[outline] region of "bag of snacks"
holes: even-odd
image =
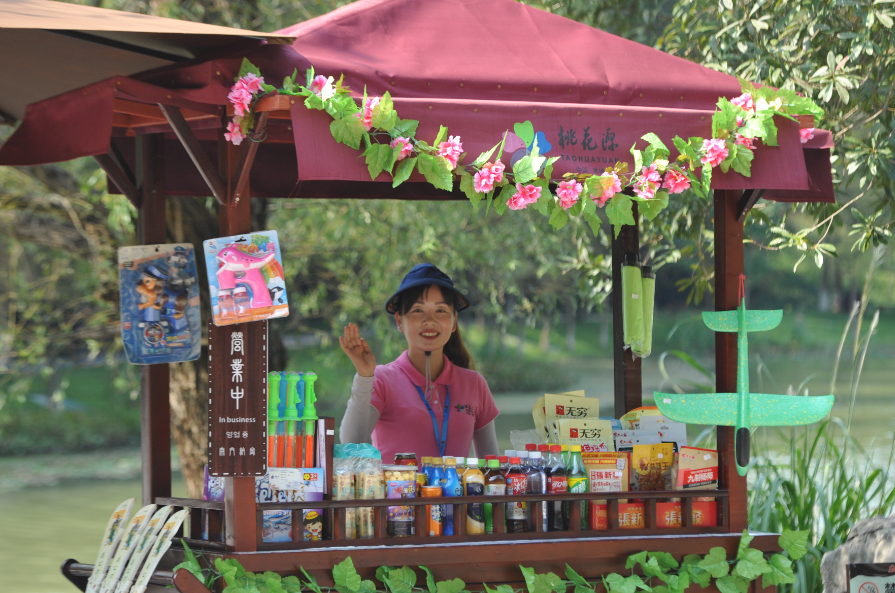
[[[595,418],[580,418],[576,419],[558,419],[557,424],[558,444],[581,445],[582,453],[597,452],[611,452],[615,450],[612,426],[611,422]]]
[[[678,465],[676,470],[675,485],[675,490],[717,490],[718,486],[719,473],[718,452],[714,450],[691,447],[681,447],[678,457]],[[712,497],[700,497],[693,500],[710,502],[716,500]]]
[[[660,491],[671,490],[673,485],[672,469],[674,462],[673,443],[661,443],[649,445],[634,445],[632,461],[633,468],[632,477],[632,489],[639,491]]]

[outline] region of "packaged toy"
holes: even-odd
[[[189,244],[123,246],[118,252],[121,315],[123,344],[128,361],[133,364],[156,364],[196,360],[200,354],[201,338],[199,296],[194,248]]]
[[[276,231],[260,232],[208,240],[203,242],[208,272],[214,324],[220,326],[287,316],[289,312],[281,254]]]

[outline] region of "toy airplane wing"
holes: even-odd
[[[766,331],[776,328],[782,320],[783,310],[755,310],[746,312],[746,332]],[[702,312],[704,323],[715,332],[738,332],[738,326],[737,311],[723,311],[719,312]]]
[[[701,394],[671,394],[654,392],[655,403],[663,415],[672,420],[690,424],[735,426],[737,422],[737,394],[733,393]]]
[[[818,396],[799,396],[783,395],[749,394],[750,400],[750,426],[790,426],[810,424],[819,421],[829,414],[834,402],[834,395]]]

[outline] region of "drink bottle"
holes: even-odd
[[[509,465],[505,476],[506,482],[506,493],[509,495],[519,495],[527,493],[527,477],[525,472],[521,466],[521,459],[517,456],[509,458]],[[507,532],[512,533],[528,532],[527,507],[525,502],[510,502],[506,503],[506,522]]]
[[[581,445],[572,445],[570,448],[570,463],[567,469],[568,481],[568,491],[571,493],[585,493],[589,491],[587,472],[585,468],[581,454]],[[571,505],[576,505],[580,508],[581,529],[585,530],[588,524],[586,519],[587,509],[586,501],[570,501],[565,503],[564,508],[564,522],[566,530],[570,528],[571,510]]]
[[[544,494],[546,491],[546,478],[541,455],[541,451],[534,451],[530,453],[530,463],[526,472],[527,482],[527,490],[529,494]],[[530,524],[533,531],[536,520],[540,521],[542,531],[546,531],[546,502],[542,502],[540,517],[532,516]],[[532,505],[529,506],[534,509]]]
[[[444,459],[444,476],[442,484],[442,496],[446,497],[463,496],[463,490],[461,482],[456,469],[456,462],[454,458],[449,457]],[[454,526],[453,505],[445,505],[444,523],[443,532],[445,536],[454,535]]]
[[[562,461],[560,445],[550,445],[550,456],[545,471],[548,500],[547,501],[547,531],[560,531],[564,529],[563,512],[563,502],[550,500],[548,495],[568,493],[568,474]]]
[[[483,496],[485,488],[484,483],[484,475],[478,467],[478,458],[467,458],[468,467],[462,477],[462,482],[465,496]],[[485,532],[484,513],[484,507],[482,503],[467,504],[466,531],[467,534],[481,534]]]
[[[488,462],[488,468],[484,476],[485,496],[500,496],[506,494],[506,480],[500,468],[498,459],[490,459]],[[493,533],[493,508],[491,503],[485,503],[484,507],[485,529],[485,533]]]

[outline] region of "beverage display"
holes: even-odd
[[[526,471],[527,489],[527,493],[532,494],[546,494],[546,478],[542,456],[540,451],[535,450],[530,452],[529,466]],[[530,524],[532,530],[534,530],[535,521],[541,521],[541,531],[546,531],[546,503],[541,505],[541,517],[532,516]]]
[[[509,495],[521,495],[527,493],[527,476],[521,465],[521,459],[517,455],[509,458],[509,466],[505,475],[506,485],[506,493]],[[514,533],[522,533],[528,531],[527,505],[524,501],[506,503],[506,522],[507,532]]]
[[[456,469],[456,461],[453,457],[444,458],[444,477],[442,483],[442,496],[448,497],[463,496],[463,490],[461,482]],[[444,522],[444,535],[454,535],[454,522],[453,505],[445,505]]]
[[[561,445],[551,445],[550,450],[550,455],[545,469],[547,494],[563,494],[568,492],[568,474],[561,458]],[[563,511],[563,503],[559,501],[548,501],[546,505],[547,509],[547,531],[560,531],[564,530]]]
[[[476,458],[467,458],[467,464],[468,466],[461,479],[463,486],[463,494],[466,496],[480,496],[484,495],[484,474],[479,468],[479,460]],[[466,534],[481,534],[485,532],[484,511],[483,503],[473,503],[467,505],[466,528]]]
[[[581,445],[572,445],[570,448],[570,462],[567,468],[568,492],[573,493],[584,493],[589,491],[588,484],[588,475],[581,454]],[[587,511],[586,501],[577,501],[564,503],[564,519],[565,529],[570,529],[571,511],[572,505],[577,505],[580,510],[580,524],[582,530],[586,529],[588,524],[586,519]]]
[[[500,468],[500,463],[498,459],[488,459],[488,467],[487,471],[484,475],[485,496],[501,496],[506,494],[506,480]],[[485,502],[484,507],[485,533],[494,533],[493,522],[493,505]]]
[[[443,505],[428,505],[426,508],[426,530],[429,537],[434,537],[442,535],[444,522]],[[422,486],[420,490],[421,492],[420,497],[442,497],[442,488],[439,486]]]

